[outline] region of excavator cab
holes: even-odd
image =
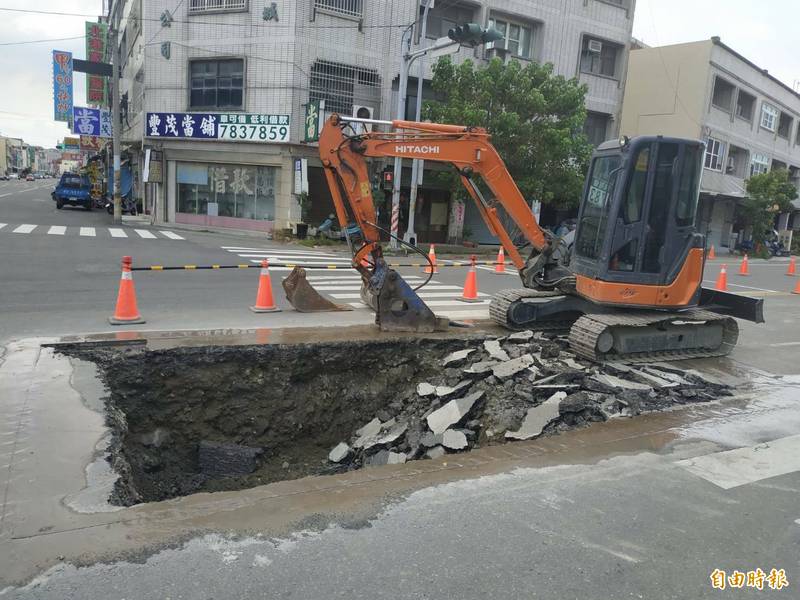
[[[598,147],[592,159],[579,212],[571,265],[578,293],[592,301],[608,305],[687,308],[697,306],[700,298],[703,267],[705,238],[697,229],[695,221],[704,148],[702,141],[654,136],[644,136],[607,142]]]

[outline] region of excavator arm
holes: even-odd
[[[390,122],[394,131],[347,135],[349,119],[334,114],[327,120],[320,137],[319,150],[340,223],[345,228],[348,222],[346,206],[350,206],[354,217],[364,235],[365,244],[354,254],[354,267],[359,268],[363,260],[379,246],[380,234],[375,224],[375,213],[366,158],[400,157],[451,164],[458,172],[462,182],[491,233],[501,241],[507,255],[519,271],[526,287],[533,287],[532,276],[556,264],[549,260],[553,245],[547,234],[539,226],[531,210],[492,144],[488,133],[482,128],[396,120]],[[480,177],[517,226],[534,251],[528,260],[523,258],[499,218],[497,208],[485,200],[475,181],[476,176]]]
[[[364,242],[355,247],[350,239],[354,267],[363,276],[361,299],[375,310],[377,323],[383,330],[424,332],[442,329],[447,321],[436,317],[399,274],[388,267],[383,257],[367,162],[368,158],[398,157],[448,163],[454,167],[490,231],[499,238],[508,256],[517,268],[526,287],[547,287],[547,281],[560,281],[565,279],[557,260],[552,259],[555,244],[537,223],[532,212],[489,139],[488,133],[483,128],[394,120],[390,132],[357,132],[350,123],[356,120],[334,114],[326,122],[320,135],[319,151],[339,223],[344,231],[351,222],[350,213],[360,229]],[[303,273],[292,273],[286,298],[299,310],[334,310],[338,308],[320,296],[305,280]],[[485,199],[475,180],[478,176],[517,225],[534,250],[527,260],[523,258],[499,218],[497,208]]]

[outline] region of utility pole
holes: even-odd
[[[111,32],[112,56],[112,63],[113,69],[111,77],[112,97],[112,108],[113,117],[112,121],[113,169],[113,224],[120,224],[122,219],[121,206],[121,137],[120,133],[121,127],[119,107],[120,96],[119,91],[119,75],[121,71],[121,58],[117,39],[118,31],[112,22]]]
[[[406,98],[409,62],[408,54],[411,44],[411,27],[403,31],[401,38],[401,59],[398,92],[398,101],[396,119],[401,120],[405,119]],[[392,196],[391,231],[390,248],[399,249],[400,190],[402,175],[402,158],[395,156]]]
[[[424,169],[424,161],[417,159],[412,159],[411,183],[411,187],[409,199],[409,208],[408,225],[405,233],[403,239],[406,243],[416,246],[417,242],[415,228],[415,214],[419,180],[422,178],[422,173]],[[424,73],[424,55],[420,57],[417,75],[417,91],[415,113],[415,121],[420,121],[421,117],[421,108]],[[427,0],[424,10],[422,19],[420,35],[418,39],[418,47],[421,48],[426,38],[428,13],[435,0]]]

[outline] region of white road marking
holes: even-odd
[[[794,435],[763,443],[755,446],[735,449],[679,461],[676,463],[694,474],[724,489],[729,489],[761,480],[795,472],[800,470],[800,435]]]
[[[0,223],[0,229],[4,228],[7,224],[5,223]]]
[[[450,298],[454,300],[459,295],[453,292],[425,292],[421,290],[417,292],[418,296],[424,299],[427,298]],[[330,296],[337,299],[356,299],[360,298],[360,294],[354,293],[339,294],[333,293]],[[482,293],[478,293],[479,296],[485,297],[489,295]],[[314,285],[315,289],[320,289],[319,286]],[[427,285],[423,290],[427,289]]]
[[[342,256],[340,255],[321,252],[313,252],[306,250],[296,250],[280,248],[234,247],[223,247],[220,248],[233,253],[246,252],[266,253],[289,254],[309,256],[328,257],[334,258]]]
[[[147,230],[139,229],[135,229],[136,233],[142,238],[147,239],[156,239],[156,236],[151,232]]]
[[[357,291],[361,289],[361,284],[344,284],[340,285],[328,284],[314,284],[315,289],[322,291],[340,291],[344,292],[349,291]],[[418,292],[427,291],[431,292],[433,291],[456,290],[462,290],[462,288],[458,286],[438,285],[431,285],[429,284],[423,288]]]
[[[424,303],[430,307],[463,306],[463,303],[455,300],[451,301],[439,300],[431,300]],[[491,302],[488,300],[472,303],[472,306],[488,306]],[[353,303],[349,303],[352,307],[359,308],[365,306],[362,302],[355,302]]]
[[[796,346],[800,346],[800,342],[786,342],[782,343],[779,343],[769,344],[770,347],[785,347]]]
[[[506,265],[506,270],[498,274],[502,274],[518,276],[517,270]],[[495,273],[495,267],[486,265],[476,265],[476,269],[486,270]]]
[[[96,231],[94,227],[80,227],[79,235],[81,236],[90,237],[95,237],[96,235]]]
[[[269,253],[248,253],[237,255],[243,258],[254,258],[285,261],[283,262],[314,264],[314,265],[325,264],[345,264],[350,265],[352,261],[348,259],[332,258],[319,257],[318,255],[301,256],[295,255],[289,255]]]
[[[177,240],[184,240],[185,238],[171,231],[165,230],[161,230],[160,233],[170,239]]]
[[[127,233],[126,235],[125,231],[119,228],[109,228],[108,230],[111,236],[111,237],[118,238],[127,238]]]
[[[756,287],[733,283],[728,282],[728,285],[734,287],[739,287],[747,289],[755,290],[760,291],[777,293],[781,293],[781,292],[774,290]],[[703,280],[703,283],[715,284],[715,281],[707,280]]]
[[[31,233],[35,228],[36,230],[37,225],[31,224],[22,224],[17,227],[12,231],[15,233],[25,233],[23,234]]]
[[[54,235],[64,235],[66,231],[66,226],[51,226],[47,232],[47,234]]]

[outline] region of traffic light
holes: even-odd
[[[382,180],[381,184],[384,191],[393,191],[394,173],[392,168],[387,167],[382,173]]]
[[[479,45],[503,39],[503,35],[499,31],[494,28],[483,29],[477,23],[468,23],[449,29],[448,34],[449,38],[460,43],[460,44],[473,47]]]

